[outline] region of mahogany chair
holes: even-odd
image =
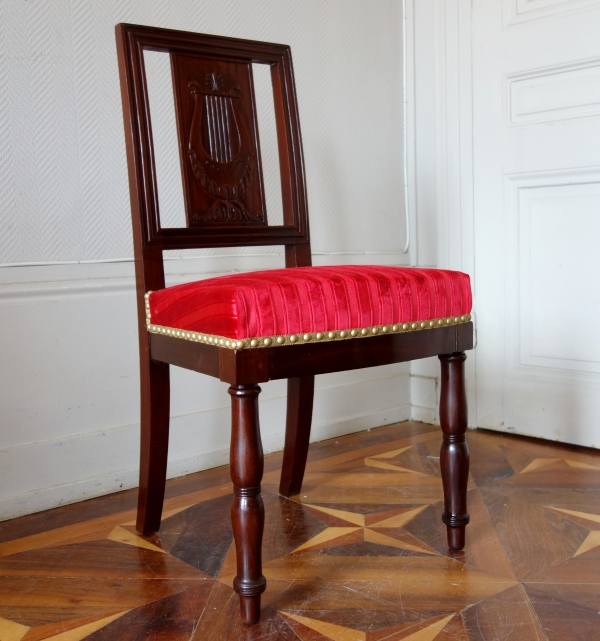
[[[232,520],[237,556],[237,576],[234,583],[245,624],[260,620],[260,596],[267,586],[260,561],[265,509],[259,492],[264,466],[258,414],[259,382],[288,378],[287,422],[280,491],[286,498],[300,493],[308,452],[315,375],[438,356],[441,361],[440,419],[443,435],[440,457],[449,548],[463,549],[468,516],[466,502],[469,455],[465,438],[467,413],[464,379],[464,351],[473,348],[469,276],[445,270],[368,266],[312,267],[302,149],[291,56],[288,46],[123,24],[116,27],[125,128],[135,251],[141,371],[141,462],[137,530],[146,536],[159,530],[165,486],[169,425],[169,364],[211,375],[228,384],[232,402],[231,475],[234,487]],[[160,224],[144,51],[166,51],[170,55],[187,223],[185,228],[162,228]],[[285,269],[221,277],[165,288],[163,250],[255,245],[285,245]],[[268,226],[265,204],[251,64],[270,65],[274,97],[284,215],[284,225]]]

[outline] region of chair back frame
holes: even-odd
[[[145,293],[165,288],[163,250],[246,246],[285,245],[285,267],[311,266],[311,258],[307,199],[302,144],[290,46],[127,24],[115,26],[123,108],[132,218],[140,341],[146,349],[148,338],[145,323]],[[204,186],[194,173],[193,154],[203,154],[200,130],[205,114],[196,109],[199,95],[237,93],[230,102],[241,102],[230,122],[237,120],[239,130],[246,135],[245,154],[254,156],[255,165],[249,179],[251,196],[259,208],[258,215],[245,220],[235,217],[205,220],[211,203],[228,202],[226,193],[221,199],[207,177]],[[143,51],[165,52],[170,54],[187,226],[179,228],[161,228],[148,87]],[[252,63],[270,65],[280,168],[284,225],[268,226],[264,203],[260,150],[252,71]],[[214,174],[221,168],[231,167],[233,163],[214,163],[211,158],[203,158]],[[218,75],[235,77],[224,79],[225,87],[219,87]],[[212,88],[206,86],[207,76],[216,78]],[[221,154],[220,160],[229,160],[231,156]]]

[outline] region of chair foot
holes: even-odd
[[[261,390],[258,385],[239,385],[228,388],[232,399],[232,429],[230,459],[231,476],[234,487],[234,496],[231,510],[232,524],[236,548],[237,574],[233,586],[240,599],[240,614],[245,624],[258,623],[260,616],[260,596],[266,588],[266,580],[262,573],[262,542],[264,526],[264,506],[262,501],[260,484],[263,474],[263,453],[260,435],[258,412],[258,396]]]
[[[252,625],[258,623],[260,619],[261,601],[261,595],[255,596],[240,596],[240,613],[243,623],[247,625]]]
[[[440,423],[443,431],[443,440],[440,453],[440,462],[444,494],[444,512],[442,519],[447,527],[448,546],[453,551],[463,550],[465,543],[465,529],[470,517],[467,511],[467,489],[469,469],[469,450],[466,441],[467,417],[467,405],[464,378],[464,362],[467,358],[463,352],[439,356],[441,367]]]
[[[442,521],[447,525],[447,535],[448,545],[451,551],[460,551],[465,547],[466,525],[469,523],[470,517],[468,513],[458,516],[452,515],[444,512],[442,516]]]
[[[461,551],[465,546],[466,531],[466,527],[464,526],[457,527],[447,526],[447,534],[448,546],[451,552],[456,552]]]
[[[279,491],[282,496],[289,497],[300,493],[306,465],[310,436],[314,394],[314,375],[288,379],[287,394],[287,410],[285,444]]]

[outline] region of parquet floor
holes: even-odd
[[[559,641],[600,639],[600,455],[582,449],[480,431],[468,433],[472,465],[469,495],[471,519],[465,552],[449,555],[440,518],[442,493],[438,461],[440,430],[419,423],[405,423],[313,445],[302,495],[290,501],[277,494],[280,454],[267,457],[263,496],[267,513],[264,546],[264,572],[268,581],[260,624],[246,629],[241,623],[232,586],[235,566],[229,517],[231,491],[226,467],[170,481],[161,533],[143,539],[134,533],[135,492],[126,492],[0,524],[0,641],[77,641],[212,640],[353,641]]]

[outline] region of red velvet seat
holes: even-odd
[[[346,339],[425,329],[469,321],[472,302],[469,275],[455,271],[366,265],[358,266],[345,265],[332,267],[304,267],[236,274],[173,286],[148,295],[148,328],[151,332],[173,335],[179,338],[239,349]]]

